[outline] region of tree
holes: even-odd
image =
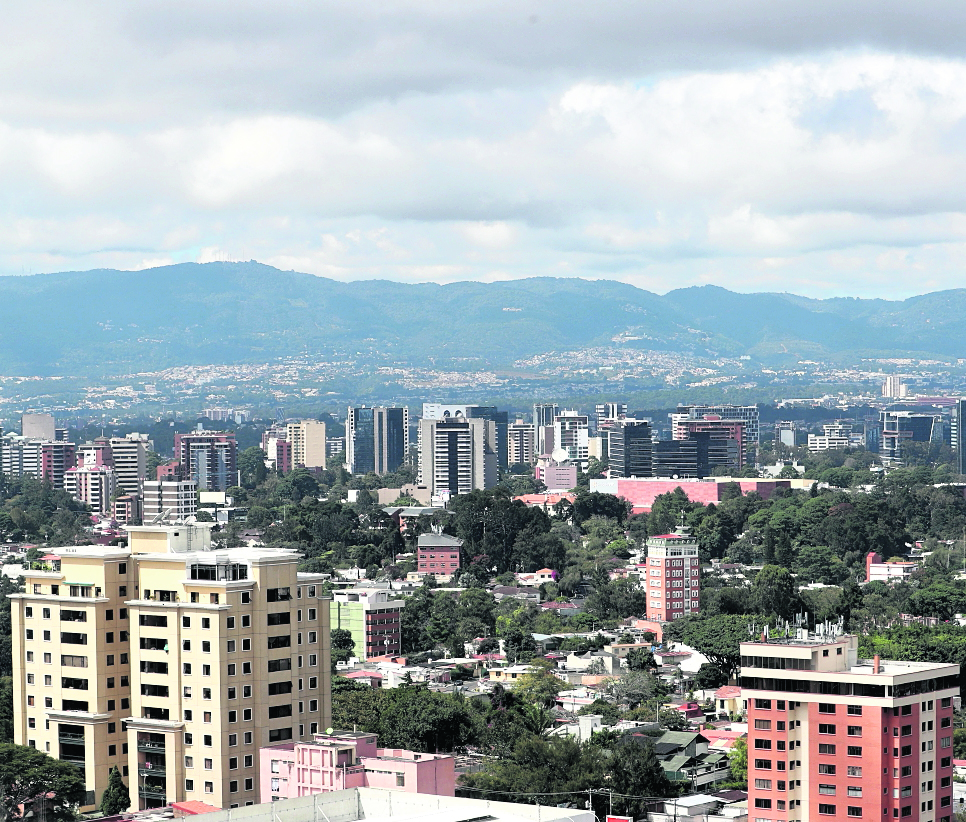
[[[741,615],[727,615],[719,614],[711,616],[691,615],[671,622],[665,629],[665,638],[681,641],[706,656],[709,661],[728,674],[729,678],[734,676],[739,666],[740,661],[739,642],[749,641],[749,625],[756,623],[760,625],[763,621],[760,617]]]
[[[696,688],[702,690],[709,690],[716,689],[728,683],[728,673],[715,665],[710,663],[704,663],[699,668],[694,677],[693,681]]]
[[[13,677],[5,676],[0,679],[0,743],[12,743],[14,736],[13,693]]]
[[[49,822],[73,822],[75,815],[74,809],[85,799],[86,793],[85,785],[78,769],[71,764],[54,759],[45,753],[36,749],[12,744],[0,744],[0,822],[9,822],[22,819],[24,811],[29,812],[34,801],[43,801],[43,818]]]
[[[748,751],[746,738],[737,738],[729,754],[729,766],[733,782],[747,785],[748,771]]]
[[[536,644],[531,634],[516,625],[510,625],[504,635],[504,650],[508,661],[512,664],[522,660],[530,660],[536,653]]]
[[[127,810],[131,802],[128,788],[123,781],[119,770],[116,765],[110,772],[108,785],[103,792],[100,805],[100,810],[103,815],[108,816],[115,815]]]
[[[265,451],[255,445],[241,451],[237,457],[237,465],[241,478],[241,486],[250,489],[254,489],[264,481],[268,473],[265,462],[268,456]]]
[[[330,631],[331,662],[334,670],[337,662],[347,662],[350,658],[355,647],[355,641],[352,636],[351,632],[345,629],[337,628]]]
[[[673,796],[676,792],[655,754],[653,740],[628,736],[624,736],[612,747],[612,758],[611,783],[615,794],[621,794],[619,798],[615,796],[615,809],[618,813],[636,818],[644,818],[648,809],[647,800],[633,797],[662,797]]]
[[[555,704],[557,696],[564,687],[564,682],[554,675],[546,665],[532,665],[528,671],[516,681],[513,691],[514,697],[525,703],[540,705],[546,707],[551,707]]]
[[[627,666],[630,671],[639,671],[650,670],[656,668],[656,661],[652,651],[645,648],[632,648],[626,656]]]
[[[784,619],[791,619],[800,607],[800,603],[794,578],[788,569],[775,565],[765,565],[755,578],[752,588],[752,599],[759,613]]]

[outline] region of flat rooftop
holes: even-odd
[[[208,813],[204,815],[204,822],[290,822],[316,822],[320,818],[333,822],[355,822],[359,820],[421,822],[595,822],[594,813],[587,811],[532,804],[497,802],[489,800],[419,794],[375,788],[356,788]]]

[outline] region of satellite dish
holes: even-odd
[[[567,450],[563,448],[555,448],[551,454],[551,458],[556,462],[563,462],[567,460],[569,456],[569,454]]]
[[[331,727],[330,727],[326,729],[326,734],[332,734],[334,729]]]

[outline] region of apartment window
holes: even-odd
[[[940,704],[942,708],[948,708],[952,706],[952,697],[947,697],[940,700]]]
[[[200,600],[199,593],[194,591],[190,592],[190,603],[198,603]]]
[[[754,759],[754,765],[755,769],[760,770],[772,770],[772,760],[768,759]]]
[[[950,747],[951,743],[951,737],[942,737],[940,741],[940,748],[946,748]]]
[[[847,815],[850,817],[862,817],[862,806],[847,806]]]
[[[123,620],[127,618],[127,610],[126,608],[122,608],[120,609],[119,610],[119,619]]]
[[[862,737],[862,730],[861,726],[847,726],[847,734],[851,736]]]
[[[310,654],[308,658],[308,663],[311,668],[317,665],[317,654]]]
[[[318,700],[309,700],[309,711],[314,712],[318,711]]]
[[[236,663],[230,663],[227,667],[227,676],[236,676]]]
[[[819,743],[819,754],[825,754],[834,755],[836,752],[836,746],[833,744]]]
[[[28,618],[32,618],[33,616],[33,608],[30,606],[26,606],[25,609],[25,617]]]
[[[210,596],[210,604],[219,604],[219,594],[215,593],[211,593]]]
[[[209,758],[204,758],[204,769],[209,770],[213,770],[213,759]]]
[[[244,790],[249,791],[253,790],[254,785],[253,784],[253,778],[246,778],[244,781]]]
[[[186,709],[183,711],[184,721],[193,721],[193,709]]]
[[[193,735],[189,732],[185,732],[184,737],[184,744],[189,745],[193,744]]]
[[[120,656],[119,661],[121,665],[128,664],[128,653],[121,653]],[[121,633],[125,633],[125,639],[127,633],[123,632]]]
[[[43,662],[46,664],[51,664],[52,662],[52,654],[46,651],[43,655]]]
[[[207,781],[204,784],[204,789],[205,793],[213,793],[214,789],[213,786],[213,782]]]
[[[191,620],[190,616],[182,616],[182,624],[183,628],[190,628]]]
[[[242,615],[241,620],[241,628],[247,628],[251,626],[251,619],[250,615]]]
[[[912,745],[906,745],[901,748],[901,756],[911,756],[912,752]]]
[[[250,593],[246,591],[241,593],[241,604],[250,604],[251,600]]]
[[[862,756],[862,746],[847,746],[847,756],[854,756],[858,757]]]
[[[317,631],[308,631],[308,643],[312,644],[317,642]]]
[[[183,674],[186,675],[191,675],[192,671],[191,667],[191,663],[183,663]]]
[[[231,653],[235,652],[236,648],[236,644],[235,640],[227,640],[227,652]]]
[[[772,746],[772,741],[769,739],[755,739],[754,745],[755,749],[764,750],[771,750]]]
[[[26,661],[29,662],[33,662],[34,660],[34,652],[32,651],[27,651],[26,654]]]
[[[201,620],[201,625],[202,629],[210,629],[210,618],[204,616]]]
[[[237,710],[229,710],[228,713],[228,722],[233,723],[237,722]]]
[[[210,735],[204,735],[203,740],[203,744],[207,747],[211,747],[213,743],[213,737]]]
[[[293,733],[292,728],[287,728],[275,729],[269,731],[269,742],[277,742],[289,740],[293,738]]]
[[[820,803],[818,807],[819,807],[819,814],[826,815],[835,815],[836,811],[836,806],[832,804],[828,804]]]
[[[25,636],[26,640],[33,640],[34,636],[33,635],[34,633],[32,629],[26,629],[25,632]]]
[[[194,780],[190,779],[185,779],[185,788],[186,792],[192,792],[194,789]]]
[[[901,736],[907,736],[912,734],[912,725],[904,725],[901,729]]]
[[[185,638],[182,642],[182,647],[183,651],[191,651],[191,640]]]
[[[243,709],[243,721],[252,721],[252,709],[248,708],[249,709]]]
[[[193,768],[193,756],[185,756],[184,758],[185,768]]]
[[[819,784],[819,794],[826,795],[836,795],[836,786],[828,784]]]
[[[252,647],[250,638],[244,638],[242,641],[242,651],[250,651]]]
[[[250,732],[244,732],[243,737],[243,744],[252,744],[253,738],[253,732],[249,731]]]
[[[238,781],[233,780],[229,782],[229,789],[230,793],[238,793]]]
[[[233,615],[226,618],[226,625],[227,629],[234,629],[235,627],[236,619]]]
[[[27,684],[35,684],[35,675],[31,673],[27,675]]]
[[[820,763],[818,767],[818,771],[820,774],[833,775],[836,773],[836,767],[834,764],[830,764]]]
[[[120,706],[121,710],[129,710],[129,698],[122,698],[120,702]]]
[[[109,654],[106,658],[106,664],[109,666],[113,666],[115,663],[115,655],[111,654]]]
[[[311,607],[308,611],[308,620],[313,621],[317,619],[317,609]]]
[[[229,747],[237,746],[237,734],[232,733],[228,735],[228,743]],[[233,720],[228,720],[231,721]]]
[[[862,777],[862,766],[847,766],[847,775],[850,777]]]
[[[202,664],[202,676],[211,676],[211,668],[210,664]]]
[[[836,726],[831,724],[819,724],[819,734],[832,735],[836,734]]]
[[[192,696],[192,686],[183,686],[183,699],[190,699]]]
[[[118,591],[118,595],[122,597],[123,597],[127,595],[127,587],[125,586],[119,586]]]
[[[249,767],[253,767],[253,755],[244,755],[244,767],[248,768]]]
[[[835,704],[823,703],[819,703],[818,708],[818,712],[824,714],[836,714],[836,708]]]
[[[253,694],[253,687],[250,685],[243,685],[242,688],[243,693],[242,694],[243,698],[251,698]]]
[[[309,677],[309,689],[314,689],[318,687],[318,678],[313,676],[314,677]]]
[[[212,697],[212,688],[203,688],[202,693],[202,698],[205,700],[210,700]]]
[[[762,809],[770,809],[772,806],[772,800],[765,798],[755,798],[755,807]],[[397,785],[401,783],[398,782],[398,777],[405,776],[402,774],[397,774]]]
[[[862,787],[858,786],[847,786],[847,795],[850,797],[862,797]]]
[[[237,691],[236,687],[228,687],[227,692],[227,699],[237,699]]]
[[[108,756],[113,757],[117,755],[117,746],[115,745],[109,745],[108,748]]]
[[[211,642],[206,640],[202,642],[202,653],[210,653],[211,649]]]
[[[242,674],[252,674],[252,662],[242,662]],[[271,671],[271,661],[269,664],[269,671]],[[287,669],[290,669],[290,663]],[[279,668],[275,670],[280,670]]]

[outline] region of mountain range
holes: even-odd
[[[384,351],[393,359],[415,365],[434,363],[447,367],[469,362],[504,369],[520,359],[544,353],[617,345],[717,358],[746,355],[763,364],[781,364],[803,359],[856,360],[861,357],[966,358],[962,319],[966,314],[966,288],[937,292],[898,301],[846,298],[820,300],[779,293],[737,293],[715,286],[682,288],[661,296],[620,282],[535,278],[493,283],[413,284],[373,280],[346,283],[252,263],[186,263],[139,271],[100,270],[0,277],[0,375],[116,374],[187,364],[263,362],[298,354],[333,356],[340,352]]]

